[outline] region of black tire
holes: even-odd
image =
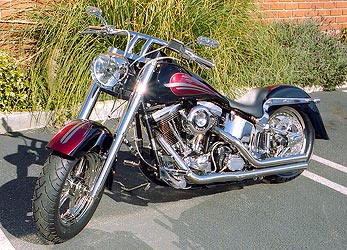
[[[102,168],[102,161],[99,155],[94,152],[87,152],[84,156],[77,160],[71,160],[65,159],[55,154],[51,154],[46,161],[42,170],[37,180],[33,197],[33,218],[40,234],[47,240],[54,243],[61,243],[77,235],[88,223],[99,203],[103,192],[99,193],[96,199],[92,200],[88,198],[87,192],[93,188]]]
[[[302,140],[294,145],[293,149],[291,148],[289,152],[285,156],[293,155],[298,154],[308,154],[308,161],[312,153],[315,135],[313,127],[311,121],[307,115],[303,112],[299,112],[295,109],[291,107],[287,107],[282,107],[275,110],[270,113],[269,122],[270,126],[275,126],[277,122],[277,127],[286,125],[280,123],[282,121],[276,122],[276,119],[280,120],[282,116],[282,118],[288,117],[295,123],[288,126],[286,130],[290,132],[298,133],[302,136]],[[292,180],[300,175],[304,170],[297,170],[299,171],[294,171],[275,175],[264,177],[265,182],[272,183],[283,183]],[[287,142],[289,145],[289,137]],[[282,120],[283,123],[286,122]],[[282,127],[278,129],[283,129]]]

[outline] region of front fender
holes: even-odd
[[[329,138],[319,111],[316,105],[313,101],[309,101],[311,102],[304,103],[292,104],[291,106],[295,108],[299,111],[306,113],[310,119],[315,130],[316,139],[323,139],[328,140]],[[305,91],[300,88],[294,86],[288,85],[275,85],[267,88],[268,89],[268,93],[266,97],[266,101],[272,98],[311,98]]]
[[[81,156],[92,148],[97,148],[97,149],[105,152],[109,148],[111,144],[113,139],[112,135],[108,129],[102,125],[96,122],[87,120],[76,120],[64,126],[51,140],[46,147],[54,151],[59,153],[73,158],[77,158]]]

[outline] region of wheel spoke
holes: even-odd
[[[278,155],[275,157],[282,157],[286,155],[290,149],[289,147],[286,147],[281,150],[280,151]]]
[[[304,137],[302,133],[298,132],[297,133],[293,132],[290,132],[288,136],[288,141],[289,147],[293,147],[298,144],[302,142]]]
[[[69,189],[65,191],[61,196],[60,203],[60,207],[65,203],[67,199],[71,197],[69,190]]]
[[[275,145],[272,150],[273,157],[279,157],[297,154],[301,153],[305,136],[304,135],[303,127],[298,119],[293,113],[287,112],[282,112],[274,114],[270,119],[269,122],[273,132],[279,136],[274,136],[273,139],[276,142],[272,145]],[[278,146],[281,145],[281,147]]]
[[[67,225],[70,225],[78,222],[84,215],[87,212],[93,201],[89,198],[88,193],[90,189],[95,185],[95,180],[100,172],[102,167],[101,162],[96,154],[86,154],[81,160],[76,163],[75,167],[73,167],[70,173],[71,177],[66,179],[65,185],[61,194],[60,203],[60,218],[63,223]]]

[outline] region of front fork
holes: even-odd
[[[90,89],[87,97],[86,98],[78,116],[78,119],[85,120],[87,120],[90,116],[93,109],[100,94],[100,88],[98,84],[94,82]]]
[[[105,161],[101,172],[93,188],[90,193],[90,196],[93,200],[101,190],[105,183],[112,166],[123,141],[125,137],[129,127],[135,116],[141,104],[149,82],[155,69],[157,64],[157,60],[152,60],[144,66],[142,73],[139,77],[134,91],[129,99],[129,101],[126,110],[117,127],[116,133],[114,137],[113,142],[110,148]],[[85,104],[82,108],[80,115],[83,120],[83,116],[91,114],[88,110],[88,104]],[[90,93],[88,96],[93,99],[96,96]]]

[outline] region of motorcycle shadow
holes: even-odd
[[[117,202],[123,202],[140,206],[148,206],[149,203],[163,203],[191,199],[200,196],[207,196],[229,191],[238,190],[242,189],[247,186],[263,183],[262,181],[256,180],[250,180],[239,182],[233,182],[198,186],[194,186],[188,189],[178,190],[168,186],[161,186],[149,181],[142,173],[139,168],[136,168],[123,165],[123,160],[126,159],[134,161],[138,161],[137,158],[124,151],[120,151],[113,186],[111,191],[105,191],[105,194]],[[150,183],[149,190],[147,185],[144,184]],[[131,191],[124,190],[129,188]]]
[[[7,135],[15,140],[17,145],[17,152],[6,155],[1,155],[5,163],[2,167],[4,171],[10,171],[5,175],[10,176],[13,166],[16,170],[16,176],[11,180],[7,182],[0,187],[0,220],[1,224],[9,233],[17,238],[20,238],[26,241],[33,242],[37,242],[36,229],[32,217],[32,209],[31,202],[35,184],[37,178],[33,176],[37,176],[49,153],[44,146],[48,143],[46,141],[33,138],[17,132],[12,132]]]

